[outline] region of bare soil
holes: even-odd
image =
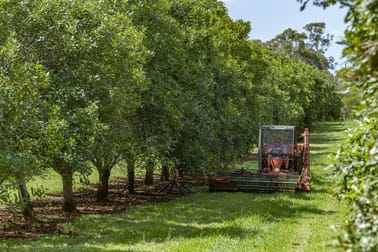
[[[63,194],[49,194],[40,199],[32,200],[32,205],[36,215],[37,221],[33,223],[26,222],[19,212],[12,212],[3,206],[0,206],[0,238],[33,238],[42,236],[48,234],[60,234],[73,235],[64,230],[64,224],[82,215],[91,214],[111,214],[127,210],[139,204],[164,202],[180,196],[177,192],[173,191],[169,194],[157,193],[158,189],[164,186],[167,182],[157,182],[154,187],[145,187],[142,178],[135,181],[136,194],[129,194],[126,188],[126,179],[115,179],[110,182],[109,189],[108,201],[104,202],[96,202],[96,186],[90,186],[74,194],[77,208],[77,212],[69,213],[63,211]]]

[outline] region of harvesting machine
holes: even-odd
[[[242,169],[226,174],[220,174],[220,173],[209,175],[208,179],[210,192],[221,191],[258,191],[262,192],[277,191],[310,191],[311,178],[310,169],[310,143],[309,130],[306,128],[299,138],[304,142],[298,144],[295,126],[272,125],[264,125],[259,128],[258,163],[258,171],[253,173],[246,169]]]

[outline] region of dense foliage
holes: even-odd
[[[273,50],[261,42],[248,40],[250,23],[230,19],[223,2],[215,0],[99,1],[88,0],[82,1],[50,0],[34,1],[0,0],[0,43],[2,56],[1,67],[1,102],[13,107],[13,100],[7,101],[10,89],[23,87],[34,92],[32,98],[21,95],[23,90],[17,91],[17,101],[28,109],[2,111],[2,140],[7,148],[0,152],[0,160],[11,159],[7,164],[17,164],[16,160],[34,160],[36,169],[23,165],[16,168],[11,165],[2,165],[0,171],[4,175],[10,168],[28,178],[41,174],[49,166],[62,176],[66,211],[75,211],[75,204],[72,191],[72,178],[75,173],[85,176],[96,166],[100,177],[98,200],[106,200],[109,176],[114,165],[123,160],[127,163],[131,193],[135,166],[139,165],[146,168],[146,181],[150,181],[155,167],[176,168],[182,173],[203,173],[210,169],[225,167],[233,160],[247,156],[257,141],[257,127],[261,124],[291,124],[300,127],[312,127],[317,121],[339,117],[341,103],[336,91],[335,81],[325,65],[319,66]],[[326,45],[321,23],[305,26],[313,43],[304,44],[306,54],[307,59],[324,59],[319,56]],[[9,68],[7,58],[18,60],[14,68]],[[14,181],[14,176],[1,176],[8,181]],[[14,132],[8,132],[7,125],[14,125]],[[12,54],[7,54],[13,43]],[[26,124],[30,131],[24,129]]]
[[[19,45],[11,34],[4,42],[0,51],[0,133],[1,137],[0,144],[0,172],[1,176],[0,185],[0,201],[6,202],[12,204],[10,201],[9,189],[16,188],[20,188],[20,195],[16,199],[17,205],[24,206],[25,214],[31,218],[33,217],[29,204],[29,197],[26,192],[25,185],[26,181],[35,175],[40,174],[43,169],[44,158],[41,154],[45,142],[42,137],[43,131],[45,127],[43,120],[45,109],[41,93],[47,89],[48,85],[48,78],[41,65],[37,63],[24,62],[19,55]]]
[[[355,117],[357,121],[355,126],[350,132],[348,140],[339,150],[337,157],[338,162],[335,166],[338,185],[338,195],[350,202],[350,213],[339,237],[341,246],[350,251],[378,251],[378,245],[378,119],[378,2],[367,0],[349,0],[344,1],[330,0],[326,1],[314,1],[315,4],[326,6],[336,3],[340,3],[344,7],[348,8],[346,20],[351,25],[345,32],[345,43],[347,47],[343,53],[348,56],[352,66],[339,72],[345,81],[349,92],[354,100],[354,106]]]

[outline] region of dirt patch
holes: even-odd
[[[33,238],[49,234],[58,234],[75,235],[66,232],[63,225],[82,215],[91,214],[112,214],[129,209],[134,206],[141,204],[162,202],[167,201],[180,196],[176,191],[168,194],[157,193],[158,189],[164,186],[164,182],[159,182],[152,188],[146,188],[143,181],[140,179],[136,181],[136,194],[129,194],[126,189],[126,179],[116,179],[111,181],[109,188],[108,202],[96,202],[96,186],[90,186],[74,194],[78,212],[72,213],[67,213],[63,211],[63,196],[60,194],[51,194],[37,200],[33,200],[32,203],[37,220],[35,223],[26,223],[19,212],[12,213],[4,207],[0,207],[0,238]]]

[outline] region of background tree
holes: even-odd
[[[302,28],[306,31],[308,40],[307,42],[307,46],[317,52],[324,54],[327,50],[330,45],[332,40],[333,40],[333,35],[328,34],[324,34],[325,32],[325,23],[321,22],[319,23],[311,23],[307,24]]]
[[[255,88],[255,92],[260,98],[260,103],[264,104],[263,113],[261,113],[260,119],[262,124],[290,124],[295,125],[299,128],[312,127],[314,123],[320,120],[325,120],[336,119],[340,117],[341,100],[336,85],[336,81],[328,71],[320,70],[304,62],[295,60],[286,56],[271,50],[258,41],[251,41],[251,46],[253,50],[252,58],[262,67],[256,67],[252,70],[255,75],[259,77],[259,85]]]
[[[180,170],[191,172],[211,167],[218,167],[227,163],[235,157],[248,149],[243,140],[237,132],[244,133],[249,127],[241,129],[242,125],[249,126],[247,120],[253,118],[242,112],[247,112],[247,109],[242,111],[245,99],[245,91],[251,86],[251,82],[247,78],[245,59],[249,57],[249,49],[247,38],[250,29],[249,24],[241,21],[234,21],[227,15],[227,11],[222,3],[215,1],[184,1],[173,9],[173,14],[185,30],[186,40],[186,45],[189,55],[194,55],[189,60],[188,65],[192,67],[189,82],[185,86],[185,108],[183,116],[184,126],[174,148],[173,155],[179,162]],[[244,135],[245,139],[250,139]]]
[[[287,56],[297,61],[301,61],[314,66],[321,70],[327,70],[333,68],[334,59],[332,58],[327,59],[324,55],[328,48],[333,38],[333,36],[329,34],[324,34],[325,30],[325,23],[311,23],[304,26],[305,32],[300,33],[290,28],[285,30],[283,33],[278,35],[273,39],[265,43],[272,50]]]

